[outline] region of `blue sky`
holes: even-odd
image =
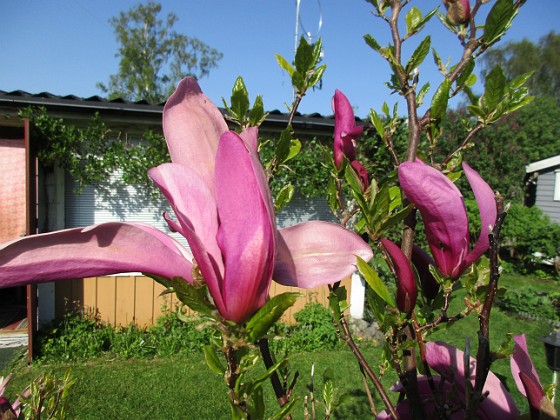
[[[0,49],[3,55],[0,70],[0,91],[23,90],[32,93],[48,92],[59,95],[72,94],[83,97],[103,94],[96,86],[96,82],[104,82],[118,70],[117,45],[108,19],[136,5],[139,1],[121,0],[0,0],[2,23],[0,27]],[[222,96],[228,98],[234,81],[239,74],[244,78],[251,96],[262,93],[266,110],[278,109],[285,111],[284,103],[291,100],[290,80],[278,67],[274,54],[278,53],[292,60],[294,47],[296,0],[162,0],[163,13],[174,12],[179,18],[175,30],[200,39],[225,54],[218,67],[199,83],[212,101],[220,105]],[[324,62],[327,66],[322,90],[309,93],[299,109],[304,113],[318,112],[324,115],[331,115],[330,101],[335,89],[340,89],[348,96],[359,117],[366,117],[371,107],[379,109],[384,100],[391,105],[398,99],[383,85],[389,76],[388,66],[363,42],[363,34],[370,33],[383,44],[389,41],[388,25],[371,14],[372,7],[365,0],[301,0],[301,24],[316,37],[321,6],[323,24],[320,32],[324,45]],[[501,42],[526,38],[535,41],[550,31],[559,29],[560,0],[528,0],[506,37]],[[437,18],[432,18],[425,33],[432,35],[432,44],[444,60],[448,58],[455,63],[460,53],[458,41],[444,29]],[[433,91],[440,81],[432,59],[428,57],[421,69],[421,83],[429,81]],[[416,0],[411,3],[424,11],[441,4],[439,0]],[[405,58],[422,38],[417,36],[406,43]]]

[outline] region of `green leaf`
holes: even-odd
[[[386,118],[390,118],[390,113],[388,104],[385,101],[382,106],[382,112],[388,117]]]
[[[376,295],[380,297],[384,302],[391,306],[396,306],[393,298],[388,289],[379,276],[375,270],[370,266],[361,258],[357,256],[357,266],[360,273]]]
[[[373,49],[379,53],[382,47],[380,45],[371,35],[367,34],[365,36],[364,34],[364,39],[367,45],[371,47]]]
[[[280,212],[291,200],[293,197],[295,189],[292,184],[287,184],[280,190],[276,197],[275,203],[274,204],[276,213]]]
[[[305,37],[301,36],[299,44],[296,51],[295,60],[295,67],[298,73],[305,74],[314,67],[314,57],[313,50],[310,44],[306,41]]]
[[[261,338],[278,319],[282,316],[285,311],[295,303],[298,298],[302,296],[300,293],[287,292],[273,297],[267,301],[263,307],[247,322],[246,329],[249,335],[250,339],[254,342]]]
[[[384,220],[381,226],[381,230],[387,231],[401,222],[408,216],[413,209],[413,205],[408,205],[402,209],[391,215],[391,216]]]
[[[313,71],[313,72],[309,78],[308,83],[308,87],[311,87],[318,83],[321,79],[326,69],[326,65],[322,65]]]
[[[214,345],[205,345],[203,348],[205,358],[207,363],[211,370],[220,375],[224,375],[226,369],[221,362],[215,349]]]
[[[332,408],[332,404],[334,399],[334,388],[333,381],[331,380],[327,380],[323,385],[322,394],[326,409],[327,412],[330,412]]]
[[[295,71],[292,65],[283,57],[275,53],[276,59],[281,68],[284,70],[292,77]]]
[[[292,127],[288,126],[281,132],[280,136],[276,145],[275,154],[276,158],[279,163],[285,162],[290,154],[290,149],[292,145]]]
[[[250,395],[252,400],[253,404],[248,404],[248,408],[250,416],[250,418],[259,419],[263,419],[264,417],[265,408],[264,397],[263,393],[262,386],[259,386],[254,389]]]
[[[321,58],[322,48],[322,40],[320,37],[314,45],[313,43],[312,62],[312,67],[315,67],[318,62],[319,62]]]
[[[423,61],[429,52],[431,43],[431,37],[427,36],[419,45],[413,53],[410,58],[406,66],[406,72],[409,73],[419,66]]]
[[[378,192],[375,197],[372,208],[373,216],[372,225],[373,228],[385,218],[390,212],[391,201],[390,188],[385,182],[380,188]]]
[[[257,95],[254,102],[253,106],[250,111],[248,118],[250,126],[258,127],[263,123],[265,119],[268,114],[264,111],[263,99],[261,95]]]
[[[458,88],[461,88],[466,85],[469,78],[474,70],[475,64],[474,60],[471,57],[467,62],[463,70],[458,77],[456,81]]]
[[[361,209],[364,217],[368,220],[369,218],[369,207],[366,199],[362,190],[362,185],[357,174],[354,169],[350,165],[346,165],[345,170],[345,178],[352,191],[353,195]]]
[[[330,292],[329,297],[329,306],[332,312],[334,319],[338,322],[344,315],[344,311],[348,308],[347,299],[347,294],[346,287],[342,286]]]
[[[295,157],[300,153],[302,145],[301,144],[300,140],[296,139],[292,139],[290,143],[290,146],[288,156],[281,162],[283,163],[288,161]]]
[[[431,118],[441,118],[446,112],[448,103],[450,87],[451,85],[449,79],[446,78],[441,84],[436,91],[433,96],[430,108],[431,110]]]
[[[486,45],[490,44],[498,40],[502,36],[504,32],[511,24],[511,22],[516,12],[514,7],[513,0],[497,0],[488,14],[485,23],[484,28],[483,43]]]
[[[305,79],[303,75],[297,71],[292,74],[292,85],[296,88],[298,92],[303,93],[305,90]]]
[[[522,87],[534,73],[534,71],[532,71],[523,74],[515,78],[508,84],[508,88],[511,89],[517,89]]]
[[[484,94],[482,98],[483,106],[486,111],[493,111],[497,107],[499,103],[503,101],[507,83],[507,79],[501,67],[497,64],[487,76],[485,86]]]
[[[416,7],[412,7],[406,15],[405,18],[406,26],[407,30],[407,34],[410,34],[416,31],[417,26],[422,22],[422,15],[421,11],[417,8]]]
[[[327,190],[327,200],[329,204],[329,206],[335,213],[339,206],[338,200],[338,196],[337,181],[335,177],[331,176],[328,183]]]
[[[443,62],[441,58],[435,49],[432,49],[432,53],[434,61],[440,72],[441,73],[445,75],[446,73],[446,66]]]
[[[385,137],[385,130],[383,122],[375,110],[372,109],[370,113],[370,119],[377,132],[382,139],[386,138]]]
[[[240,122],[244,121],[250,106],[250,103],[247,89],[243,80],[242,77],[238,77],[235,82],[232,90],[231,101],[231,109],[234,113],[234,117],[236,117]]]
[[[281,410],[273,415],[269,420],[280,420],[284,419],[291,413],[295,406],[295,404],[298,400],[298,398],[296,398],[292,397],[289,402],[282,406]]]
[[[213,317],[216,315],[216,308],[210,301],[208,297],[208,290],[206,286],[199,287],[195,287],[179,276],[172,279],[168,279],[161,276],[143,273],[145,276],[150,277],[167,288],[170,292],[175,292],[178,299],[194,311]]]
[[[423,27],[434,15],[438,10],[437,6],[436,8],[431,11],[428,13],[426,15],[419,23],[415,29],[417,31]]]
[[[478,117],[482,122],[486,122],[487,114],[479,107],[474,105],[471,105],[467,106],[468,111],[474,116]]]
[[[423,100],[425,96],[429,90],[430,86],[429,82],[425,84],[424,84],[418,92],[417,95],[417,102],[419,106],[423,103]]]

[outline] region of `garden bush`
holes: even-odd
[[[502,298],[497,303],[499,308],[503,310],[520,314],[533,316],[544,319],[556,321],[560,320],[559,312],[560,306],[560,293],[550,293],[540,292],[533,288],[529,287],[521,290],[508,290]]]

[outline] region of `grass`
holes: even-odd
[[[18,373],[8,389],[12,392],[23,389],[34,377],[46,372],[62,377],[66,369],[71,365],[76,383],[70,394],[68,409],[68,418],[91,419],[104,418],[123,419],[127,418],[152,419],[226,419],[230,417],[223,378],[211,372],[200,353],[142,359],[103,358],[72,364],[37,364],[27,367],[24,360],[11,366],[11,371]],[[320,400],[321,374],[327,367],[334,372],[335,386],[351,397],[340,406],[334,418],[354,419],[369,418],[367,401],[355,359],[348,350],[323,351],[294,353],[291,361],[292,371],[299,371],[300,375],[294,395],[309,395],[306,385],[310,382],[311,365],[315,363],[315,397]],[[546,366],[543,345],[538,339],[550,332],[551,328],[546,322],[526,320],[503,312],[495,308],[492,312],[491,328],[492,350],[496,350],[508,333],[527,335],[529,350],[543,383],[550,381],[552,375]],[[465,335],[471,336],[471,348],[476,348],[477,318],[469,315],[465,320],[435,333],[430,339],[442,340],[464,349]],[[508,360],[498,360],[491,369],[501,377],[522,411],[527,411],[526,402],[518,392],[511,377]],[[512,288],[523,288],[530,282],[547,291],[558,291],[558,283],[544,280],[529,280],[525,277],[513,276],[503,276],[501,283]],[[382,348],[368,345],[363,348],[366,357],[374,368],[380,358]],[[265,386],[265,396],[270,415],[277,407],[274,396],[269,386]],[[462,304],[462,298],[458,296],[452,303],[450,313],[458,311]],[[383,382],[388,388],[396,378],[392,375],[383,376]],[[300,399],[294,418],[302,418],[303,403]]]

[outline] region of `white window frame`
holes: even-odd
[[[554,191],[554,195],[553,197],[554,201],[560,201],[560,169],[556,169],[558,170],[555,170],[555,176]]]

